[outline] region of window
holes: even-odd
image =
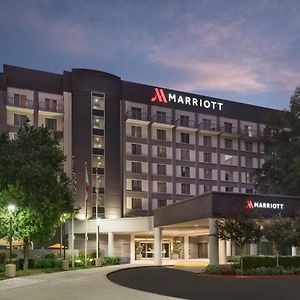
[[[131,135],[132,137],[136,137],[140,138],[141,136],[141,127],[137,126],[131,126]]]
[[[131,163],[132,165],[132,172],[135,173],[142,173],[142,166],[141,162],[133,162]]]
[[[140,198],[132,198],[132,209],[140,209],[141,211],[142,207],[142,199]]]
[[[253,194],[254,192],[255,191],[251,188],[246,188],[245,192],[248,194]]]
[[[181,177],[190,177],[190,167],[182,166],[181,169]]]
[[[212,179],[212,169],[204,169],[204,179]]]
[[[167,200],[163,199],[158,199],[157,201],[157,205],[158,209],[159,207],[163,207],[167,205]]]
[[[204,185],[204,193],[206,193],[212,191],[212,186],[210,185]]]
[[[203,129],[205,129],[210,130],[212,126],[211,125],[211,120],[207,119],[203,119]]]
[[[233,163],[233,156],[231,155],[226,155],[225,153],[224,160],[225,165],[232,165]]]
[[[166,193],[167,191],[167,186],[166,182],[157,182],[157,189],[158,193]]]
[[[142,113],[141,108],[133,107],[131,109],[132,116],[130,116],[134,119],[141,120],[142,118]]]
[[[251,142],[246,141],[245,144],[245,151],[252,152],[253,150],[253,143]]]
[[[25,108],[27,107],[26,103],[27,105],[26,101],[27,103],[27,99],[26,95],[14,94],[14,105],[18,107],[22,107]]]
[[[203,145],[208,146],[212,146],[212,137],[210,136],[203,136]]]
[[[141,150],[141,144],[131,144],[131,146],[132,154],[137,155],[141,155],[142,151]]]
[[[252,157],[245,157],[245,166],[248,167],[252,168],[253,166],[253,161]]]
[[[232,123],[226,122],[224,122],[224,131],[227,133],[232,133],[232,132],[233,126],[232,128]]]
[[[233,181],[233,171],[225,171],[225,181]]]
[[[233,192],[233,187],[225,187],[225,191],[228,192]]]
[[[213,162],[212,161],[212,154],[208,152],[204,152],[204,162],[209,163]]]
[[[45,99],[45,110],[55,112],[57,112],[57,100],[51,99]]]
[[[251,126],[245,125],[244,127],[244,131],[247,136],[252,137],[253,137],[253,130]]]
[[[185,133],[181,132],[181,143],[189,144],[190,140],[190,136],[189,133]]]
[[[27,118],[27,116],[26,115],[14,114],[14,125],[17,126],[22,126],[25,122],[26,124]]]
[[[142,191],[142,181],[140,180],[132,180],[132,191]]]
[[[99,94],[93,93],[92,96],[92,101],[93,109],[105,110],[104,109],[104,94]]]
[[[166,116],[166,112],[158,111],[157,112],[157,122],[166,124],[166,118],[167,120]]]
[[[157,129],[157,140],[161,140],[165,141],[166,139],[166,130],[161,129]]]
[[[233,143],[232,139],[224,139],[224,145],[226,149],[232,149],[233,147]]]
[[[160,175],[164,175],[165,177],[166,173],[166,165],[161,164],[157,164],[157,174]]]
[[[45,121],[45,127],[49,129],[50,130],[52,130],[56,131],[57,129],[57,120],[55,119],[46,118]]]
[[[251,173],[250,172],[246,172],[245,175],[245,182],[248,183],[252,183],[253,182]]]
[[[93,120],[93,128],[100,129],[104,129],[104,118],[96,117],[94,115]]]
[[[181,184],[181,194],[190,194],[190,184]]]
[[[167,152],[166,147],[158,146],[157,149],[157,157],[163,158],[167,158],[166,157]]]
[[[181,160],[188,161],[190,160],[190,150],[186,149],[182,149],[180,150],[181,152]]]
[[[187,127],[189,127],[189,116],[181,115],[180,118],[180,126]]]

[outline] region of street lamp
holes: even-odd
[[[12,261],[12,234],[13,236],[12,229],[12,217],[14,212],[16,208],[15,205],[11,204],[9,205],[8,206],[8,210],[10,217],[10,237],[9,235],[10,250],[9,254],[10,260],[10,265]]]

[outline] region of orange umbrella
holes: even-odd
[[[65,249],[63,248],[67,249],[69,247],[64,247],[66,246],[59,244],[61,243],[58,243],[54,244],[48,247],[48,249],[61,249],[59,248]]]

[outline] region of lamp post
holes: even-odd
[[[10,265],[12,261],[12,235],[13,237],[12,228],[12,217],[14,212],[16,208],[15,205],[11,204],[9,205],[8,206],[8,210],[10,217],[10,227],[9,242],[10,246],[9,259]]]

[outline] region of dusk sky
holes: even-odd
[[[0,33],[1,37],[0,64],[8,64],[59,73],[74,68],[87,68],[105,71],[119,76],[125,80],[137,82],[237,101],[276,108],[288,108],[290,97],[296,86],[300,84],[300,0],[274,0],[257,1],[227,0],[169,1],[159,0],[119,1],[107,0],[90,1],[10,0],[0,0]]]

